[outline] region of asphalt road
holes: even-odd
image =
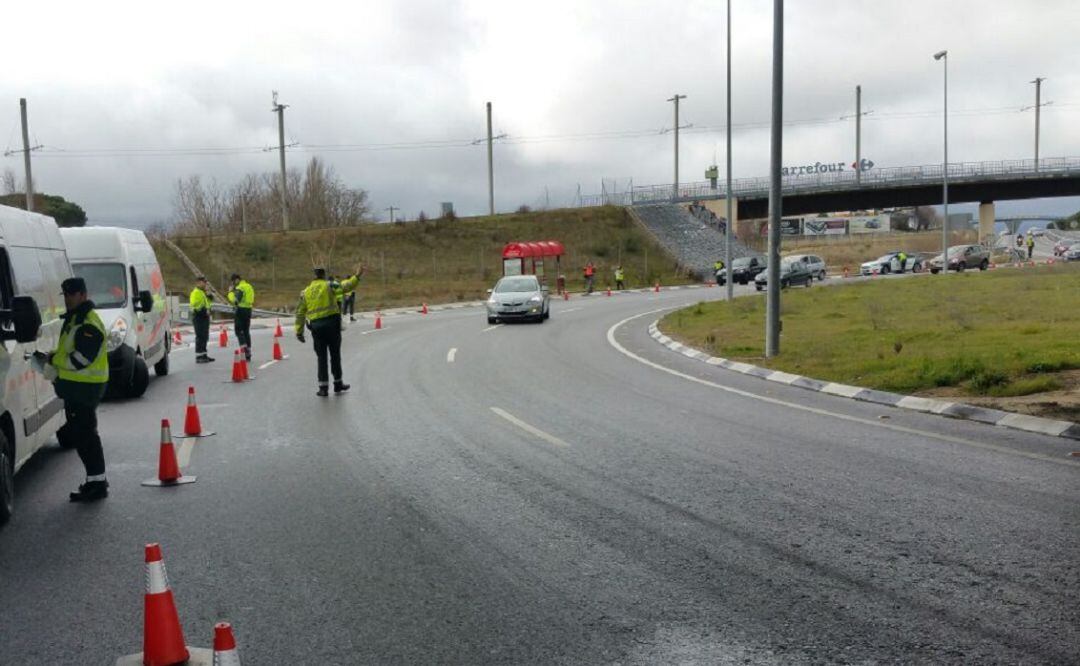
[[[215,621],[232,621],[245,664],[461,663],[1080,663],[1080,459],[1067,457],[1075,442],[859,403],[741,376],[670,353],[646,336],[655,310],[722,296],[721,288],[557,300],[548,323],[489,327],[479,308],[387,318],[377,333],[368,319],[345,333],[345,366],[353,391],[327,400],[314,397],[314,352],[286,336],[287,360],[259,370],[255,382],[227,384],[231,352],[210,366],[195,366],[190,348],[174,352],[174,374],[154,381],[143,400],[105,405],[100,414],[113,494],[95,506],[72,506],[65,498],[83,476],[76,454],[48,447],[18,475],[18,515],[0,534],[0,664],[106,664],[141,649],[144,542],[160,541],[189,644],[208,647]],[[159,419],[169,417],[180,429],[188,384],[198,391],[203,423],[218,435],[180,446],[198,483],[164,490],[138,485],[156,473]],[[257,331],[255,367],[269,358],[271,331]]]

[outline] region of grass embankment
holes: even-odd
[[[782,302],[783,331],[780,356],[763,359],[765,298],[739,298],[732,302],[704,303],[672,313],[660,325],[670,336],[715,355],[826,380],[898,392],[1005,397],[1057,391],[1076,393],[1076,371],[1080,365],[1080,265],[1060,265],[991,271],[854,283],[838,287],[785,290]],[[1073,407],[1061,407],[1056,416],[1080,416],[1073,399]]]
[[[942,237],[940,231],[876,234],[859,234],[847,236],[782,237],[783,254],[814,254],[823,258],[830,271],[840,273],[846,265],[852,274],[857,274],[861,263],[874,259],[891,251],[902,249],[908,252],[921,252],[929,257],[941,253]],[[978,234],[974,231],[950,232],[950,245],[978,243]],[[758,238],[751,241],[751,247],[760,253],[766,253],[767,240]]]
[[[252,282],[257,292],[257,306],[271,308],[295,306],[298,292],[311,280],[312,256],[320,263],[330,261],[330,271],[345,274],[360,260],[368,268],[358,296],[357,309],[481,299],[502,273],[501,252],[507,241],[559,240],[567,249],[560,266],[571,290],[583,289],[582,266],[591,259],[597,267],[597,289],[613,284],[612,271],[620,261],[627,275],[627,287],[644,287],[658,280],[665,284],[681,284],[689,281],[673,259],[620,207],[602,207],[394,224],[371,224],[341,229],[204,237],[181,237],[172,239],[219,288],[234,270]],[[192,275],[173,253],[161,244],[154,244],[171,292],[186,292],[192,283]],[[548,282],[555,291],[554,261],[547,260]]]

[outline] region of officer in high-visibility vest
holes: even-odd
[[[899,264],[899,271],[902,275],[905,271],[908,257],[906,253],[902,251],[900,251],[897,256]]]
[[[196,285],[189,296],[189,304],[196,340],[195,345],[196,363],[205,363],[214,362],[214,358],[208,356],[207,345],[210,333],[211,315],[210,309],[213,301],[213,296],[207,292],[208,285],[205,276],[199,276],[196,281]]]
[[[625,275],[624,271],[620,265],[615,268],[614,272],[614,276],[617,290],[624,290]]]
[[[1027,257],[1029,261],[1032,257],[1035,243],[1033,234],[1029,230],[1026,241],[1027,251]]]
[[[317,361],[318,396],[324,397],[329,395],[329,374],[334,375],[334,393],[342,393],[351,387],[343,382],[341,362],[341,310],[335,290],[323,268],[315,268],[315,278],[301,293],[296,312],[295,330],[297,338],[301,343],[305,342],[304,326],[311,330]],[[342,294],[351,293],[357,286],[364,269],[360,265],[353,275],[340,283]]]
[[[722,259],[717,259],[714,263],[714,277],[717,284],[721,284],[722,280],[726,280],[726,277],[724,273],[725,264]]]
[[[70,278],[63,281],[62,288],[66,309],[56,350],[48,355],[46,377],[55,374],[54,387],[56,395],[63,401],[66,421],[56,434],[62,446],[75,448],[86,470],[86,481],[68,498],[73,502],[91,502],[108,497],[108,488],[102,444],[97,430],[96,408],[105,394],[109,373],[105,328],[88,297],[86,283],[82,278]]]
[[[251,284],[241,278],[239,274],[234,273],[231,277],[232,287],[227,296],[230,303],[235,306],[234,327],[239,345],[243,348],[247,361],[251,361],[252,355],[251,348],[250,325],[255,296],[255,292]]]

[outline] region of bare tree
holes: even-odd
[[[13,170],[9,168],[5,168],[0,179],[4,195],[18,193],[23,191],[19,183]]]

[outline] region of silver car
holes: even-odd
[[[529,320],[542,322],[550,317],[550,302],[548,288],[540,283],[537,277],[532,275],[506,276],[498,281],[493,289],[489,290],[489,297],[486,303],[488,324],[494,324],[505,321],[518,320]]]

